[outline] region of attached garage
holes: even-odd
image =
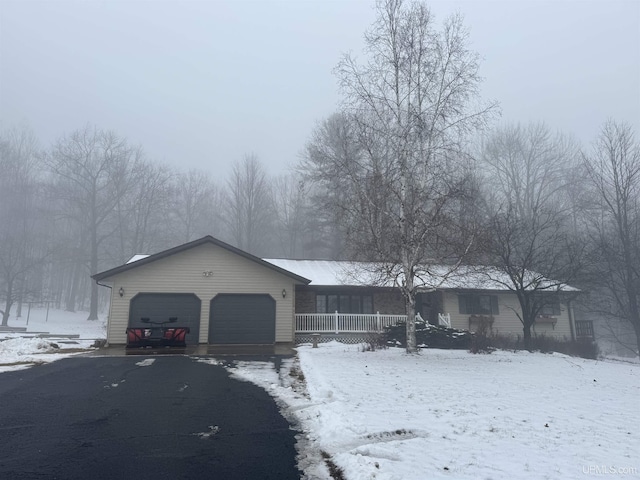
[[[130,304],[128,327],[137,327],[148,328],[149,324],[142,322],[141,318],[149,318],[153,323],[166,322],[174,316],[177,320],[175,325],[190,328],[186,336],[186,344],[199,344],[201,301],[196,295],[180,293],[140,293],[131,299]]]
[[[215,297],[211,302],[209,328],[209,344],[273,344],[275,340],[275,300],[268,295],[250,294],[222,294]]]
[[[125,345],[127,340],[126,331],[128,327],[142,327],[141,318],[149,318],[153,321],[164,321],[177,316],[176,326],[187,326],[191,330],[186,339],[187,345],[204,344],[227,344],[231,345],[250,344],[292,344],[294,340],[294,310],[296,285],[309,284],[309,280],[211,237],[209,236],[148,256],[137,256],[128,263],[93,276],[97,284],[110,288],[111,294],[107,330],[107,342],[111,345]]]

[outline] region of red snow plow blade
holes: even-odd
[[[154,325],[149,327],[131,327],[126,329],[127,339],[127,348],[148,347],[182,347],[186,346],[186,334],[190,331],[189,327],[165,327],[164,325],[168,323],[174,323],[178,320],[175,316],[164,322],[153,322],[146,318],[140,319],[144,323],[148,323]]]

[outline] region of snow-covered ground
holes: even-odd
[[[280,404],[283,414],[298,426],[302,432],[298,437],[299,464],[307,479],[330,479],[326,459],[342,470],[347,480],[374,479],[582,479],[591,477],[640,478],[640,417],[637,412],[640,399],[640,364],[622,360],[592,361],[555,354],[498,351],[488,355],[473,355],[464,351],[424,350],[419,355],[407,355],[400,348],[363,353],[361,346],[332,343],[314,349],[309,346],[298,347],[298,357],[284,361],[279,371],[269,362],[235,362],[229,369],[237,379],[251,381],[266,389]],[[56,311],[32,310],[27,326],[26,317],[10,320],[11,327],[28,327],[28,334],[0,332],[0,373],[68,356],[105,336],[104,321],[86,321],[87,314]],[[34,332],[81,335],[74,344],[33,337]],[[225,361],[208,357],[195,360],[213,364],[229,364]]]
[[[285,415],[298,422],[303,433],[299,437],[300,465],[308,478],[329,478],[327,469],[320,458],[321,451],[342,470],[346,479],[580,479],[603,475],[620,478],[640,478],[640,402],[640,365],[634,363],[586,360],[557,354],[498,351],[488,355],[474,355],[464,351],[424,350],[418,355],[408,355],[399,349],[362,352],[360,347],[333,342],[315,349],[305,346],[299,348],[298,360],[285,362],[279,373],[268,363],[239,363],[232,371],[238,377],[263,386],[280,402]]]
[[[32,309],[28,316],[26,307],[21,318],[12,317],[9,321],[9,326],[27,328],[25,332],[14,332],[0,331],[0,373],[29,367],[37,364],[51,362],[72,355],[76,355],[83,350],[90,349],[96,339],[106,339],[105,318],[95,321],[87,321],[88,312],[69,312],[58,310]],[[58,336],[53,338],[41,338],[40,334],[48,334]],[[79,335],[79,338],[64,338],[65,335]]]

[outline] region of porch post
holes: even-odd
[[[572,341],[576,341],[577,336],[575,330],[575,322],[571,300],[567,300],[566,304],[567,306],[567,311]]]
[[[336,309],[334,316],[335,314],[335,333],[337,334],[339,333],[338,324],[338,312]]]
[[[381,331],[381,327],[380,314],[378,310],[376,313],[376,321],[377,331],[379,332]]]

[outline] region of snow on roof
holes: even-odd
[[[401,281],[402,275],[393,270],[386,275],[381,275],[382,270],[382,264],[359,262],[314,260],[263,259],[266,261],[291,272],[311,280],[311,285],[318,286],[364,286],[369,285],[393,287],[396,281]],[[452,267],[432,265],[419,271],[416,276],[416,284],[422,288],[486,290],[509,290],[510,283],[506,274],[496,268],[463,266],[452,272]],[[579,291],[571,286],[546,279],[532,272],[531,281],[537,279],[541,285],[539,289],[570,291]]]
[[[315,286],[368,286],[393,287],[397,285],[396,281],[401,281],[402,275],[396,270],[383,274],[382,264],[378,263],[320,260],[269,259],[265,257],[264,261],[302,277],[311,280],[311,284]],[[416,284],[421,288],[485,290],[509,290],[510,281],[504,272],[492,267],[463,266],[454,271],[448,266],[432,265],[417,273]],[[537,279],[541,285],[539,289],[570,291],[579,291],[575,287],[545,279],[536,273],[530,272],[531,280]],[[149,257],[149,255],[137,254],[130,259],[127,264]]]
[[[494,290],[513,290],[513,284],[505,272],[495,267],[481,266],[462,266],[452,273],[446,276],[440,288],[459,289]],[[535,289],[540,290],[575,292],[579,290],[566,284],[550,279],[544,277],[537,272],[527,271],[525,277],[525,282],[532,286],[526,290],[531,290]],[[442,272],[446,272],[446,267],[436,267]]]
[[[136,254],[127,261],[126,264],[129,264],[140,260],[146,258],[150,256],[151,255],[143,254]]]
[[[309,260],[271,259],[264,259],[265,261],[303,277],[311,280],[313,285],[336,286],[334,285],[347,286],[380,285],[380,281],[376,281],[377,274],[371,269],[372,264],[343,261]],[[393,282],[387,281],[387,286],[393,286]]]

